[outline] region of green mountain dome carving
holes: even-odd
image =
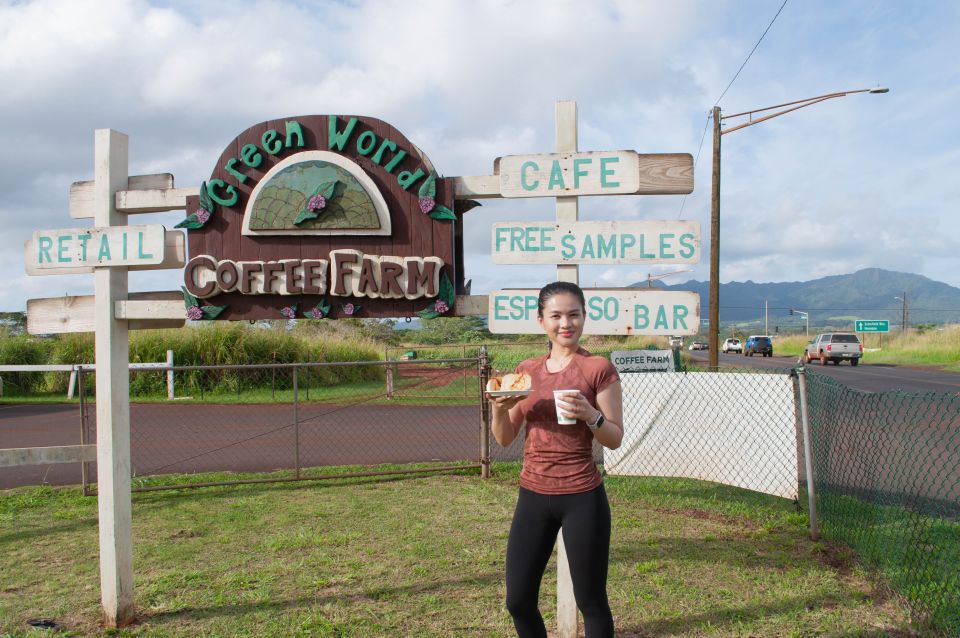
[[[373,201],[358,180],[342,167],[320,160],[310,160],[293,164],[280,171],[261,186],[251,209],[249,228],[254,231],[273,230],[289,230],[293,231],[315,229],[346,230],[380,229],[380,221]],[[294,221],[307,204],[310,197],[319,185],[334,180],[339,181],[334,197],[329,199],[317,218],[295,225]]]

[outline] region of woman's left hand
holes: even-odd
[[[588,402],[581,392],[577,391],[572,391],[562,394],[558,404],[560,409],[566,416],[590,423],[596,419],[598,410]]]

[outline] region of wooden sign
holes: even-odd
[[[500,176],[500,192],[503,197],[547,197],[593,195],[640,194],[687,194],[693,191],[693,160],[690,154],[639,154],[634,151],[600,151],[508,156],[497,158],[494,171]]]
[[[145,264],[139,263],[126,267],[130,270],[142,270],[175,269],[183,268],[186,262],[186,237],[181,231],[164,231],[163,261],[156,264]],[[35,239],[31,238],[24,243],[24,256],[25,270],[28,275],[60,275],[94,273],[94,266],[79,266],[65,265],[54,268],[45,267],[39,263],[39,250]],[[92,244],[87,239],[88,247]],[[87,232],[92,229],[82,229]],[[120,265],[111,263],[111,266]]]
[[[584,334],[601,335],[695,335],[699,328],[700,299],[697,293],[685,291],[666,291],[642,289],[585,289],[586,315]],[[491,332],[499,334],[542,334],[537,315],[538,289],[507,289],[490,293],[488,305],[488,326]]]
[[[165,229],[161,224],[140,226],[124,226],[97,228],[83,228],[35,231],[25,256],[28,272],[32,269],[37,271],[116,266],[154,266],[163,262],[165,257]]]
[[[504,222],[492,225],[491,253],[494,264],[641,264],[698,263],[701,255],[700,226],[697,221],[642,221],[628,222],[607,221],[603,222],[537,223]]]
[[[186,197],[186,219],[180,224],[188,229],[190,259],[184,271],[184,288],[197,302],[196,319],[214,317],[235,320],[285,318],[435,316],[453,313],[457,293],[464,291],[461,218],[454,211],[453,181],[439,177],[430,160],[397,130],[381,120],[356,116],[315,115],[265,122],[249,128],[229,144],[197,196]]]
[[[96,327],[94,295],[84,295],[34,299],[27,300],[27,329],[29,334],[51,334],[89,332],[94,332]],[[129,293],[128,299],[132,300],[157,302],[162,301],[171,301],[177,304],[177,312],[168,316],[151,314],[138,320],[127,321],[128,329],[153,329],[182,327],[185,322],[182,297],[180,291],[163,291],[159,292]]]

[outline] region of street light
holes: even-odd
[[[902,301],[902,315],[901,330],[903,334],[906,334],[908,325],[908,311],[907,298],[907,294],[904,290],[902,298],[895,296],[894,299]]]
[[[709,299],[709,333],[708,338],[709,369],[718,370],[719,304],[719,241],[720,219],[720,176],[721,136],[799,109],[831,99],[857,93],[886,93],[890,90],[884,87],[843,91],[789,102],[722,117],[719,105],[713,107],[713,160],[711,210],[711,247]],[[721,121],[744,116],[749,116],[749,121],[721,131]],[[776,109],[783,109],[772,113],[753,120],[754,114]]]
[[[791,308],[789,311],[790,315],[798,314],[801,315],[806,322],[806,336],[809,336],[809,313],[795,309]]]

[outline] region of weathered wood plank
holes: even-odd
[[[458,295],[456,298],[453,316],[483,316],[487,315],[488,309],[488,299],[487,295]]]
[[[185,188],[171,188],[144,190],[132,190],[120,191],[116,193],[116,207],[119,212],[129,214],[138,214],[160,212],[186,209],[186,197],[193,195],[199,195],[199,187],[189,187]]]
[[[449,178],[453,181],[454,187],[454,195],[455,199],[488,199],[501,197],[500,188],[500,179],[498,175],[490,175],[486,176],[461,176]]]
[[[96,461],[96,445],[91,443],[86,445],[56,446],[45,447],[0,449],[0,467],[39,465]]]
[[[640,181],[637,152],[630,150],[614,151],[573,152],[546,154],[504,156],[495,161],[495,172],[499,174],[501,193],[504,198],[631,194],[636,192],[640,185]]]
[[[91,294],[87,296],[68,296],[27,300],[27,329],[29,334],[53,334],[83,332],[91,332],[95,331],[94,298]],[[141,320],[128,322],[129,329],[154,329],[183,327],[185,320],[182,294],[178,291],[131,293],[128,297],[132,300],[148,299],[179,300],[180,312],[179,316],[154,316]]]
[[[184,233],[178,230],[167,230],[164,234],[164,260],[158,264],[128,266],[127,270],[143,270],[176,269],[183,268],[186,262],[186,239]],[[88,274],[94,272],[94,268],[90,266],[81,266],[51,269],[38,267],[36,263],[36,246],[32,238],[24,243],[24,256],[25,272],[29,275],[49,275]]]
[[[69,203],[69,216],[76,219],[94,218],[94,181],[90,181],[78,181],[73,183],[70,188]],[[127,179],[126,190],[143,190],[174,189],[174,176],[169,173],[147,175],[131,176]]]
[[[638,154],[639,166],[640,184],[635,194],[654,195],[679,194],[687,194],[692,193],[694,186],[694,175],[693,156],[688,153],[667,153],[663,154]]]

